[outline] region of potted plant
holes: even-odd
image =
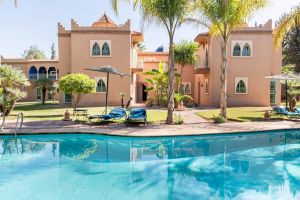
[[[185,109],[183,101],[184,102],[185,100],[189,101],[193,101],[193,99],[190,95],[186,95],[182,94],[176,92],[174,96],[175,104],[175,108],[177,108],[179,110],[183,110]]]

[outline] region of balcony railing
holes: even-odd
[[[195,66],[196,70],[198,68],[209,68],[208,59],[204,59],[206,60],[202,60],[198,61],[198,62]]]

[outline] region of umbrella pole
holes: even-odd
[[[286,110],[288,107],[288,89],[287,80],[285,80],[285,88],[286,92],[285,90],[286,94]]]
[[[105,110],[105,114],[107,114],[107,110],[108,100],[108,95],[109,81],[109,74],[107,71],[107,84],[106,93],[106,97]]]

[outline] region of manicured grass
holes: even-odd
[[[235,107],[233,108],[228,108],[227,112],[228,116],[228,120],[244,122],[249,121],[259,121],[264,120],[264,114],[266,110],[270,111],[272,109],[268,107]],[[197,115],[206,119],[211,119],[215,116],[218,116],[219,114],[219,109],[209,109],[211,110],[201,111],[200,111],[196,113]],[[272,115],[271,118],[272,119],[285,119],[285,117],[276,115]]]
[[[72,108],[67,106],[61,106],[56,102],[47,102],[47,105],[41,105],[41,103],[31,102],[24,102],[20,103],[17,103],[16,107],[8,118],[14,120],[18,114],[18,113],[22,112],[24,114],[24,118],[27,120],[44,121],[55,120],[59,120],[63,119],[64,114],[67,109],[71,114],[72,112]],[[147,110],[148,122],[153,123],[165,120],[167,116],[167,112],[164,110]],[[104,112],[105,108],[103,107],[87,107],[89,115],[101,114]]]

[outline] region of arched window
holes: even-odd
[[[106,92],[106,87],[105,82],[101,79],[100,79],[97,84],[96,91],[97,92]]]
[[[243,56],[251,56],[251,49],[249,44],[247,43],[246,43],[243,48],[242,55]]]
[[[39,79],[46,78],[47,78],[47,71],[45,67],[43,66],[42,65],[39,69]]]
[[[105,42],[102,47],[102,55],[105,56],[110,56],[110,48],[107,42]]]
[[[246,85],[244,81],[242,80],[240,80],[237,85],[236,88],[236,93],[243,93],[241,94],[246,93]]]
[[[29,71],[29,79],[32,80],[36,80],[37,78],[37,72],[38,74],[36,67],[35,66],[31,66],[30,70]]]
[[[241,48],[239,44],[240,43],[236,43],[233,49],[233,56],[241,56]]]
[[[57,72],[55,67],[50,67],[48,70],[48,78],[52,80],[57,80]]]
[[[185,87],[185,94],[191,94],[191,89],[189,84],[188,83]]]
[[[100,56],[100,47],[98,43],[96,42],[95,42],[92,48],[92,56]]]
[[[184,94],[184,89],[185,89],[183,84],[182,83],[179,87],[179,92],[180,94]]]

